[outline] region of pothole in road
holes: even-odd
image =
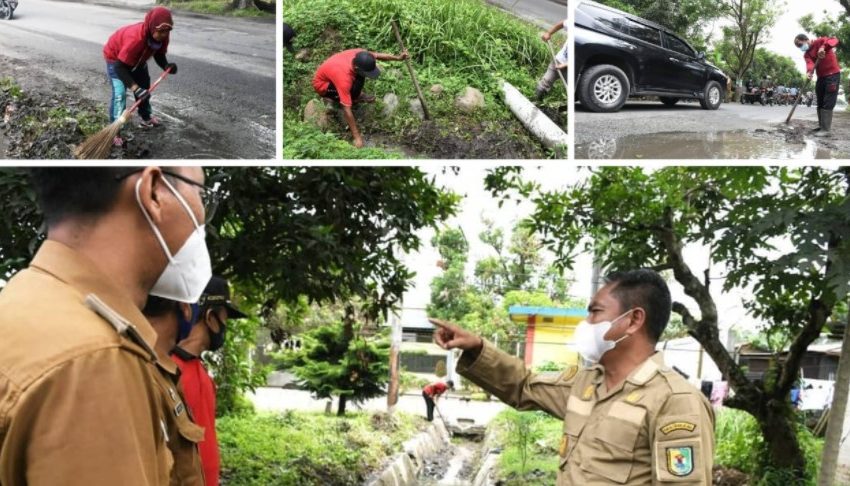
[[[799,127],[780,127],[771,130],[708,132],[677,132],[634,135],[621,138],[603,138],[576,146],[576,157],[580,159],[759,159],[804,160],[846,158],[847,154],[835,150],[806,136],[805,131]]]

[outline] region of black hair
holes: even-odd
[[[148,298],[142,311],[145,316],[149,318],[161,317],[174,312],[179,312],[179,303],[173,300],[150,295]]]
[[[454,384],[453,380],[448,380],[446,383],[446,384],[448,387],[453,389],[454,388]]]
[[[611,293],[620,304],[623,312],[639,307],[645,309],[648,335],[653,340],[657,342],[667,326],[670,317],[672,306],[672,301],[669,289],[663,278],[651,268],[626,271],[619,271],[608,274],[604,279],[605,284],[613,286]]]
[[[795,38],[796,41],[808,41],[809,39],[809,38],[806,34],[800,33],[802,34],[798,34]]]
[[[108,212],[115,204],[123,182],[117,179],[135,169],[126,167],[41,167],[30,169],[31,183],[36,193],[41,211],[48,227],[72,217],[95,218]]]

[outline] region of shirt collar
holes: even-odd
[[[135,326],[137,332],[151,349],[155,349],[157,334],[140,310],[128,295],[119,288],[111,278],[98,270],[93,261],[81,253],[61,243],[51,240],[46,240],[36,254],[30,264],[31,268],[47,273],[77,290],[81,295],[83,299],[90,294],[94,294],[105,304]]]

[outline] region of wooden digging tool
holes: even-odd
[[[430,119],[430,115],[423,95],[409,57],[405,61],[411,78],[419,99],[421,103],[425,119]],[[392,27],[396,38],[399,44],[402,53],[406,50],[403,40],[401,36],[398,24],[396,20],[392,20]]]
[[[550,51],[553,61],[554,65],[557,66],[558,62],[555,52],[551,44],[551,41],[547,41],[546,43]],[[565,91],[568,95],[569,89],[567,81],[564,76],[562,71],[560,69],[556,69],[560,77],[563,82],[565,89]]]
[[[786,124],[790,124],[790,122],[797,107],[799,103],[802,98],[803,94],[808,88],[811,83],[812,79],[807,79],[807,80],[804,86],[800,91],[797,96],[794,104],[786,120]],[[813,72],[813,78],[818,65],[821,60],[817,59],[814,65]]]

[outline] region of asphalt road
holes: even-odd
[[[255,20],[191,15],[175,12],[168,58],[178,65],[178,74],[167,79],[153,95],[154,110],[167,124],[159,134],[168,150],[153,153],[156,158],[274,158],[276,106],[275,69],[275,25],[272,19]],[[16,60],[18,66],[26,66],[14,73],[25,87],[30,83],[67,83],[82,88],[83,96],[106,104],[110,95],[102,52],[102,45],[117,28],[143,20],[144,10],[48,0],[26,0],[21,2],[13,20],[1,22],[0,55]],[[149,66],[152,77],[160,76],[160,68],[151,60]]]
[[[792,127],[784,125],[791,106],[742,105],[738,103],[725,103],[716,111],[702,110],[697,102],[680,103],[670,108],[658,102],[628,102],[621,111],[614,113],[593,113],[576,104],[576,156],[581,159],[758,159],[762,158],[803,160],[839,158],[844,156],[843,149],[832,144],[824,144],[805,136],[805,128],[813,128],[816,124],[816,109],[803,106],[797,107]],[[793,133],[795,125],[804,131],[801,137]]]
[[[702,110],[698,102],[679,103],[670,109],[659,102],[628,102],[621,111],[614,113],[594,113],[583,108],[580,104],[576,104],[576,144],[586,143],[601,138],[615,138],[669,132],[700,132],[705,133],[738,130],[767,129],[786,120],[791,106],[781,106],[742,105],[738,103],[725,103],[716,111]],[[802,106],[795,111],[795,119],[816,120],[816,109]]]
[[[547,28],[564,19],[567,14],[567,0],[486,0],[491,4],[512,12],[516,15],[541,26]]]

